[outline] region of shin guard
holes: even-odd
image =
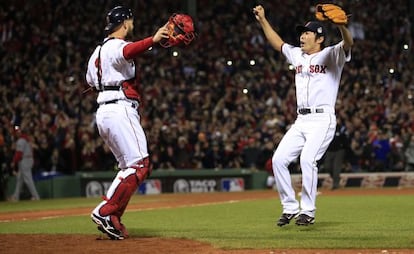
[[[151,163],[150,165],[149,157],[146,157],[135,165],[131,166],[132,169],[133,167],[136,171],[136,175],[138,180],[137,187],[151,174],[152,170]],[[127,204],[123,204],[125,205],[120,207],[119,208],[115,214],[118,218],[121,218],[126,208]]]
[[[114,215],[120,220],[128,204],[131,197],[134,193],[138,187],[152,172],[152,168],[148,157],[146,157],[134,165],[130,166],[130,169],[135,169],[135,174],[129,174],[126,178],[122,179],[116,188],[114,192],[110,197],[106,199],[107,203],[102,206],[99,210],[100,215],[103,216]]]
[[[117,216],[120,210],[124,210],[128,203],[131,197],[135,192],[138,186],[138,180],[135,174],[131,174],[125,178],[121,180],[121,181],[115,190],[112,196],[106,200],[108,202],[102,206],[99,210],[101,216],[115,215]]]

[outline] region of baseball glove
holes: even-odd
[[[316,9],[315,16],[317,20],[322,21],[330,21],[335,24],[340,25],[346,25],[348,22],[348,17],[345,11],[340,7],[334,4],[318,4],[317,6],[316,4]]]
[[[196,35],[193,21],[192,17],[186,14],[175,13],[170,16],[167,24],[167,28],[169,32],[169,39],[164,39],[160,41],[160,45],[165,48],[176,46],[185,47],[187,46],[195,39]]]

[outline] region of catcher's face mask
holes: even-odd
[[[174,13],[169,19],[167,24],[167,28],[169,32],[169,38],[161,41],[160,44],[162,47],[167,48],[174,46],[186,46],[190,44],[194,40],[196,35],[195,33],[194,24],[191,16],[184,14],[180,14]]]

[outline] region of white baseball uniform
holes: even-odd
[[[121,83],[127,80],[132,80],[135,76],[135,63],[131,60],[126,60],[123,55],[123,48],[129,43],[121,39],[109,39],[107,38],[102,46],[98,46],[93,53],[89,60],[86,78],[89,85],[96,88],[99,91],[100,90],[97,72],[98,68],[96,62],[100,53],[100,66],[102,70],[102,74],[101,83],[104,88],[118,86],[119,90],[106,90],[100,91],[96,101],[100,105],[96,113],[96,121],[98,128],[100,134],[115,156],[119,164],[118,166],[121,170],[127,168],[144,158],[148,157],[147,142],[145,134],[140,123],[140,117],[137,110],[139,105],[138,101],[127,99],[121,87]]]
[[[146,50],[153,44],[151,36],[141,41],[131,42],[116,38],[106,38],[103,44],[98,46],[89,59],[86,78],[89,85],[99,91],[97,99],[99,107],[96,113],[96,122],[100,135],[111,150],[118,162],[119,171],[110,186],[103,201],[91,212],[95,222],[99,218],[111,221],[116,229],[121,231],[125,229],[120,223],[121,218],[130,199],[136,189],[145,179],[150,174],[149,159],[146,136],[140,122],[140,117],[138,113],[139,99],[140,95],[135,83],[136,69],[133,59],[139,54]],[[130,61],[124,56],[130,56]]]
[[[335,107],[342,71],[345,63],[351,60],[351,51],[345,52],[343,48],[343,40],[335,45],[327,47],[319,52],[309,55],[303,52],[300,47],[295,47],[286,43],[282,45],[282,53],[295,68],[296,72],[295,79],[298,117],[283,137],[272,157],[272,163],[277,187],[283,208],[283,213],[292,214],[299,213],[314,217],[316,208],[315,204],[317,191],[318,173],[317,163],[326,151],[335,133],[336,124]],[[302,193],[300,203],[296,200],[288,165],[299,156],[302,175]]]

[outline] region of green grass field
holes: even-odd
[[[322,249],[354,249],[389,248],[414,249],[414,197],[410,195],[393,196],[381,195],[351,196],[328,196],[320,195],[317,200],[318,207],[315,224],[308,227],[299,227],[292,223],[282,228],[276,227],[275,222],[280,214],[280,206],[278,198],[270,199],[244,201],[176,208],[165,208],[137,211],[127,211],[123,219],[133,237],[144,236],[186,238],[210,243],[218,248],[231,249],[247,248],[256,249],[289,249],[293,248]],[[14,233],[77,234],[97,234],[96,230],[88,215],[75,215],[59,218],[35,220],[0,222],[0,234]],[[0,213],[8,212],[29,211],[77,207],[94,207],[99,199],[66,199],[42,200],[37,202],[23,201],[18,203],[0,202]],[[139,196],[133,198],[132,202],[142,202]],[[156,195],[153,201],[146,199],[146,202],[156,202]]]

